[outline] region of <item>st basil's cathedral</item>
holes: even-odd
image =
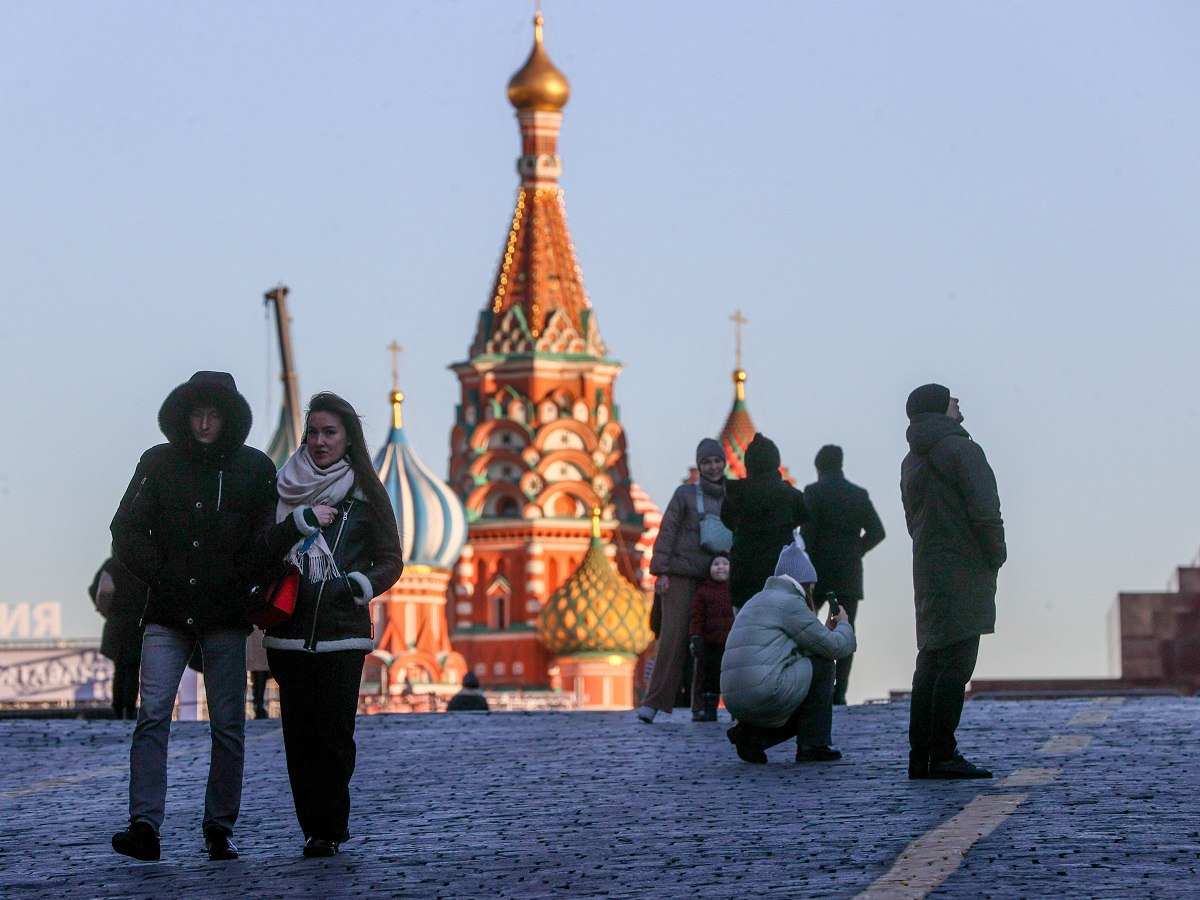
[[[391,429],[374,462],[394,505],[407,564],[398,585],[373,603],[377,649],[369,657],[362,690],[366,709],[396,709],[395,697],[415,690],[449,690],[473,670],[487,689],[561,690],[573,694],[583,709],[632,708],[638,658],[653,641],[648,625],[652,581],[648,568],[661,511],[633,480],[614,385],[622,366],[610,357],[585,287],[566,220],[557,142],[571,88],[543,47],[543,19],[535,16],[533,51],[508,84],[508,98],[515,111],[522,146],[516,165],[520,181],[500,264],[465,360],[451,365],[461,388],[451,435],[448,479],[443,483],[414,453],[404,433],[401,390],[393,383]],[[745,380],[738,348],[733,406],[720,436],[733,478],[744,476],[743,454],[755,431],[745,404]]]

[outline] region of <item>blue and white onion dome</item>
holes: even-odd
[[[467,535],[467,522],[465,509],[461,501],[448,485],[433,474],[408,444],[402,425],[401,406],[405,397],[400,390],[392,390],[393,423],[387,441],[376,455],[375,466],[393,505],[400,532],[406,565],[428,566],[447,570],[452,569],[461,554]]]

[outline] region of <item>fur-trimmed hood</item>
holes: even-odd
[[[211,405],[220,411],[224,418],[221,432],[212,449],[223,455],[228,455],[243,446],[251,430],[252,414],[249,404],[238,391],[233,376],[226,372],[200,371],[194,374],[189,381],[176,387],[165,399],[158,414],[159,427],[170,443],[179,450],[194,452],[204,447],[192,437],[189,414],[197,405]]]

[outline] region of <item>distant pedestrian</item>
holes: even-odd
[[[757,433],[747,448],[744,458],[747,478],[729,482],[720,518],[733,533],[730,579],[731,601],[736,611],[762,589],[767,578],[772,577],[780,551],[793,541],[793,530],[807,521],[808,515],[802,492],[783,480],[780,470],[781,458],[776,445],[763,434]]]
[[[727,638],[734,619],[729,593],[729,559],[727,553],[717,553],[710,566],[710,576],[696,590],[692,603],[690,638],[691,653],[698,663],[702,674],[702,711],[696,721],[715,722],[720,698],[721,663]]]
[[[266,690],[271,676],[266,651],[263,644],[264,632],[258,628],[254,628],[247,640],[247,665],[251,681],[252,704],[256,721],[269,718],[269,712],[266,701]]]
[[[844,610],[823,624],[813,609],[809,595],[818,575],[800,544],[790,544],[779,554],[775,573],[737,615],[727,641],[722,667],[721,686],[726,707],[738,723],[726,732],[741,759],[749,763],[766,764],[766,749],[796,737],[796,762],[825,762],[840,759],[842,754],[832,743],[832,713],[833,661],[855,651],[855,635]]]
[[[266,533],[266,545],[277,560],[285,557],[301,570],[295,613],[283,623],[268,628],[264,641],[272,676],[277,680],[286,759],[297,819],[306,840],[303,856],[332,857],[349,837],[350,785],[356,758],[354,735],[360,685],[366,655],[374,649],[369,602],[399,580],[403,567],[398,529],[392,505],[372,463],[358,415],[347,401],[331,393],[319,393],[310,400],[305,427],[305,441],[279,472],[277,524]]]
[[[807,549],[818,575],[815,596],[818,613],[824,597],[830,593],[836,595],[837,602],[847,613],[850,624],[857,630],[856,622],[859,602],[864,598],[862,557],[885,538],[884,528],[866,490],[848,481],[843,474],[843,449],[835,445],[825,445],[814,458],[819,480],[804,487],[804,498],[810,519],[801,527]],[[837,660],[833,702],[844,706],[853,658],[852,654]]]
[[[701,523],[704,516],[719,516],[725,494],[726,459],[721,443],[707,437],[698,443],[695,456],[698,473],[698,482],[681,484],[675,491],[663,515],[654,547],[650,570],[656,577],[655,592],[662,612],[657,651],[648,688],[636,715],[644,723],[652,723],[658,712],[671,712],[681,685],[689,652],[688,641],[692,599],[697,587],[707,577],[715,550],[704,549],[701,540]]]
[[[449,702],[447,706],[447,712],[484,711],[489,711],[488,701],[480,688],[480,682],[477,676],[472,672],[467,672],[462,681],[462,688]]]
[[[140,581],[116,557],[111,557],[102,564],[89,588],[89,593],[97,609],[105,619],[101,638],[100,653],[114,663],[112,702],[115,718],[131,720],[136,718],[139,687],[139,675],[144,627],[142,617],[147,605],[147,586]]]
[[[168,440],[144,453],[111,525],[115,555],[149,587],[141,665],[141,706],[130,749],[129,828],[112,836],[115,851],[141,860],[158,860],[167,786],[168,743],[176,694],[194,647],[202,653],[212,744],[203,820],[205,844],[211,860],[233,859],[239,855],[231,839],[240,808],[244,756],[246,645],[245,604],[248,591],[261,575],[254,539],[272,520],[275,503],[275,469],[267,455],[244,445],[251,428],[251,410],[228,373],[201,371],[169,394],[158,413],[159,426]]]
[[[983,451],[963,427],[959,402],[943,385],[929,384],[914,389],[907,401],[909,452],[902,463],[901,490],[908,530],[912,538],[918,655],[911,694],[909,778],[991,778],[990,771],[969,762],[958,751],[955,733],[961,717],[965,690],[976,665],[980,636],[995,631],[997,573],[1008,557],[996,481]]]

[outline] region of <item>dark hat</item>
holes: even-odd
[[[722,446],[717,440],[710,438],[704,438],[699,443],[696,449],[695,459],[697,464],[704,458],[710,456],[715,456],[725,459],[725,452]]]
[[[778,449],[772,441],[761,433],[756,433],[746,450],[744,457],[747,473],[764,473],[778,470],[781,462],[781,457]]]
[[[945,414],[950,405],[951,395],[949,388],[939,384],[931,383],[920,386],[913,390],[908,397],[906,405],[906,414],[910,418],[922,413],[934,413]]]
[[[843,466],[843,449],[836,445],[824,445],[817,453],[814,462],[816,470],[820,472],[841,470]]]
[[[243,445],[251,430],[252,416],[249,404],[238,391],[233,376],[227,372],[199,371],[169,394],[160,408],[158,418],[160,429],[170,442],[179,446],[187,445],[191,441],[188,417],[191,411],[199,406],[211,405],[220,410],[226,419],[216,445],[225,450],[233,450]]]
[[[474,672],[468,672],[463,678],[462,684],[464,688],[473,689],[478,689],[480,686],[480,681]]]

